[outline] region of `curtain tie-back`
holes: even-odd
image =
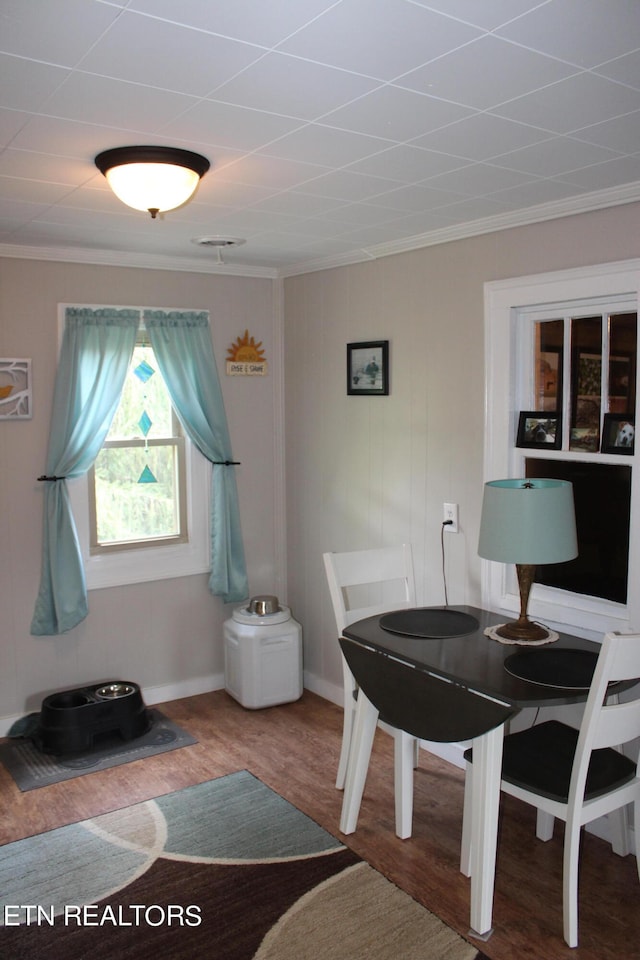
[[[53,482],[68,479],[63,476],[52,476],[42,475],[36,479],[41,482],[44,481],[48,481]]]
[[[227,466],[232,465],[240,465],[240,462],[236,461],[224,460],[226,461],[211,461],[213,465],[223,465]]]

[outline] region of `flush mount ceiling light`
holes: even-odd
[[[210,162],[204,157],[190,151],[174,148],[143,145],[110,149],[99,154],[95,159],[96,166],[105,176],[112,190],[123,203],[137,210],[148,211],[154,219],[159,212],[175,209],[185,203],[193,194],[201,178],[210,169]]]

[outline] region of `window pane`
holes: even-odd
[[[570,449],[593,452],[599,450],[601,401],[602,357],[602,316],[574,318],[571,322],[572,362],[571,369],[571,424]]]
[[[636,379],[636,359],[637,319],[636,313],[615,314],[610,317],[610,351],[608,385],[608,412],[634,415],[635,409]]]
[[[535,411],[562,411],[562,380],[564,337],[564,323],[562,319],[536,322],[535,394],[534,407]]]
[[[103,448],[95,463],[96,516],[97,542],[101,544],[153,538],[174,537],[179,535],[177,475],[176,463],[177,447],[173,445],[150,445],[146,453],[144,446]],[[150,468],[158,483],[137,483],[146,466]]]
[[[163,379],[159,372],[153,351],[150,346],[137,345],[134,351],[131,364],[126,379],[120,403],[108,435],[107,440],[120,440],[144,436],[139,422],[144,410],[148,414],[151,424],[147,435],[149,439],[171,437],[173,434],[171,401]]]
[[[572,462],[527,458],[526,463],[526,476],[569,480],[573,485],[578,543],[578,557],[568,562],[538,566],[536,572],[536,582],[576,593],[623,603],[627,600],[631,490],[631,466],[578,461]]]

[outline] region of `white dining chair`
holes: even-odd
[[[416,603],[412,549],[410,544],[346,552],[329,552],[322,554],[334,613],[338,639],[346,627],[358,620],[393,610],[414,607]],[[394,737],[394,786],[396,835],[404,840],[411,836],[413,808],[413,769],[417,765],[418,745],[417,739],[381,723]],[[344,657],[342,657],[343,675],[343,700],[344,706],[342,742],[336,781],[336,788],[344,789],[352,739],[358,687]]]
[[[631,700],[608,695],[608,687],[611,682],[640,679],[640,634],[621,635],[610,633],[604,636],[579,731],[556,720],[550,720],[504,737],[501,790],[537,808],[537,837],[543,840],[551,839],[555,817],[565,820],[563,875],[563,915],[564,937],[570,948],[578,945],[578,864],[581,827],[606,814],[621,811],[629,804],[633,804],[636,843],[640,838],[640,780],[638,763],[622,752],[622,747],[640,736],[640,699]],[[469,802],[473,757],[471,750],[464,753],[467,761],[461,864],[461,871],[469,876],[471,832],[470,827],[471,812]],[[629,852],[627,843],[619,840],[613,850],[623,855]]]

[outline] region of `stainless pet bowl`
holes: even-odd
[[[106,699],[115,699],[127,696],[131,694],[135,691],[135,687],[129,684],[123,683],[112,683],[98,688],[95,692],[98,697]]]
[[[249,606],[250,613],[260,616],[264,616],[280,612],[280,608],[277,596],[267,595],[262,595],[251,598]]]

